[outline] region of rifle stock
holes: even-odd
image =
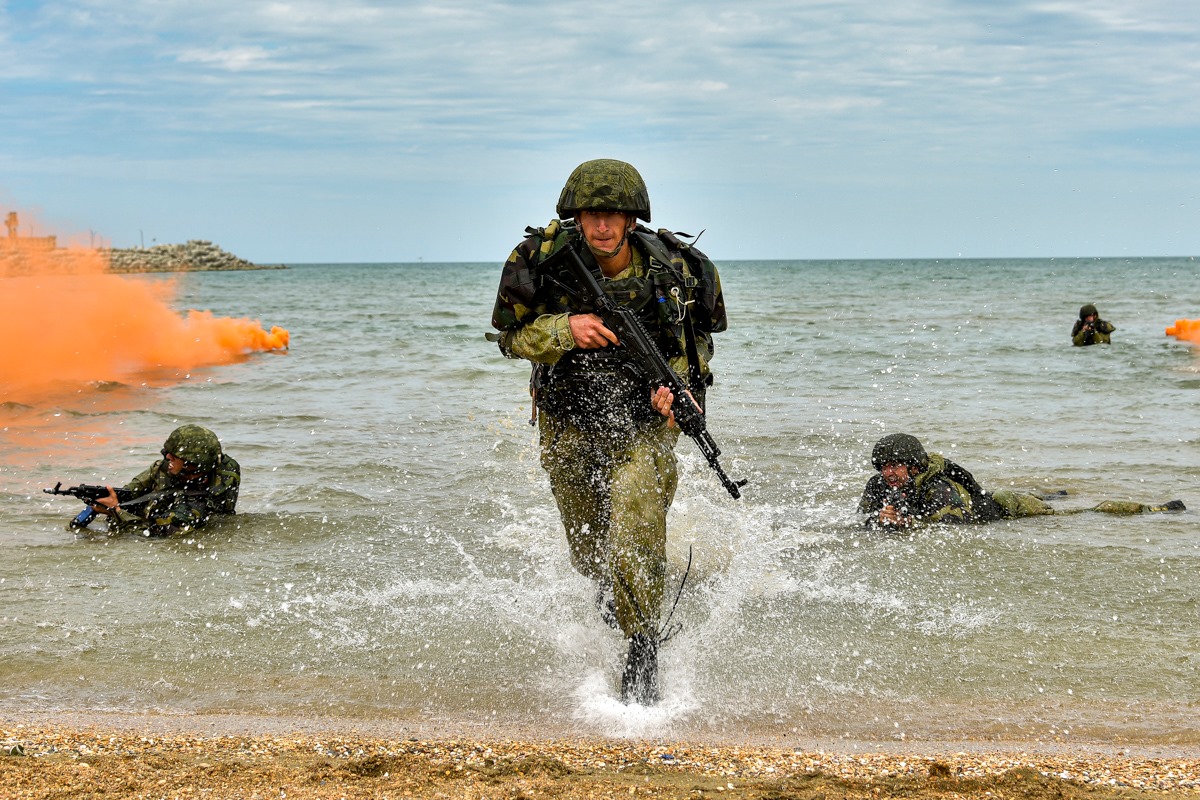
[[[731,496],[736,499],[740,497],[740,488],[748,483],[746,479],[734,481],[725,472],[719,462],[720,450],[708,430],[702,410],[698,407],[688,388],[673,369],[633,311],[616,303],[603,289],[595,275],[584,263],[573,245],[563,248],[566,262],[584,295],[583,299],[591,305],[595,312],[618,337],[619,345],[630,353],[636,363],[653,385],[667,387],[673,394],[672,412],[676,423],[684,433],[693,439],[708,463]]]

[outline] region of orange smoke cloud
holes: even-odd
[[[1177,319],[1174,325],[1167,327],[1165,330],[1166,335],[1175,337],[1181,340],[1190,342],[1200,344],[1200,320]]]
[[[175,295],[175,281],[109,275],[106,251],[78,248],[61,249],[12,237],[0,240],[0,382],[6,400],[27,401],[45,392],[73,388],[95,382],[124,382],[138,373],[165,369],[188,370],[199,366],[229,363],[251,352],[287,349],[290,334],[280,327],[265,331],[257,320],[216,317],[209,312],[192,310],[182,317],[170,307]]]

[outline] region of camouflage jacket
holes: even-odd
[[[699,374],[708,382],[710,360],[713,353],[712,333],[725,331],[728,323],[717,267],[705,255],[663,228],[657,234],[639,224],[628,240],[633,250],[633,262],[627,270],[611,279],[600,278],[606,292],[618,302],[629,305],[636,300],[630,286],[652,286],[654,297],[638,314],[658,341],[673,368],[682,376],[687,373],[685,318],[689,317],[694,332]],[[566,246],[575,246],[580,236],[574,222],[554,220],[546,228],[526,229],[530,235],[513,250],[503,268],[492,317],[492,325],[502,333],[493,337],[506,357],[527,359],[537,364],[554,365],[575,346],[566,317],[572,313],[586,313],[591,309],[578,307],[563,286],[564,278],[554,256]],[[581,254],[586,264],[596,266],[586,246]]]
[[[109,528],[118,532],[135,532],[150,536],[165,536],[202,527],[213,514],[234,514],[240,486],[240,465],[230,455],[222,455],[221,460],[208,483],[183,482],[178,476],[169,475],[165,461],[160,459],[125,485],[138,497],[154,493],[162,493],[148,503],[122,507],[109,518]]]
[[[1085,330],[1083,320],[1076,320],[1072,330],[1072,340],[1074,346],[1087,346],[1097,344],[1111,344],[1111,334],[1116,328],[1111,323],[1096,318],[1090,330]]]
[[[858,512],[867,516],[864,522],[868,528],[885,528],[879,521],[878,513],[885,505],[897,505],[902,513],[917,522],[932,523],[962,523],[990,521],[1004,517],[1004,512],[979,485],[967,470],[938,454],[929,454],[929,466],[906,485],[896,490],[889,489],[881,474],[875,474],[868,482],[859,504]]]

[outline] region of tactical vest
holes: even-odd
[[[535,367],[534,382],[538,411],[568,420],[584,431],[626,434],[639,425],[662,419],[650,403],[652,385],[621,348],[571,349],[554,365]],[[687,352],[688,308],[698,281],[678,266],[683,259],[673,260],[667,248],[651,232],[641,229],[631,234],[626,246],[635,247],[641,274],[600,282],[608,296],[635,313],[668,361],[687,354],[690,368],[695,366],[695,375],[688,381],[702,406],[705,383],[693,354]],[[563,246],[554,223],[542,232],[544,245],[539,252],[545,262]],[[555,292],[557,277],[539,269],[543,291]],[[578,313],[587,313],[592,309],[563,297],[563,305]],[[568,238],[579,235],[571,222],[561,224]],[[585,247],[582,254],[586,264],[595,264]]]

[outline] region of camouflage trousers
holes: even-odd
[[[1035,496],[1010,490],[1004,489],[992,493],[993,500],[1002,507],[1009,518],[1016,518],[1054,514],[1055,510],[1045,502]]]
[[[588,433],[556,417],[539,413],[540,459],[547,474],[566,532],[572,563],[577,571],[596,582],[602,590],[612,590],[618,624],[627,638],[637,633],[655,635],[662,607],[666,567],[666,517],[677,487],[678,476],[674,448],[679,436],[678,428],[668,428],[665,421],[639,425],[631,434],[611,435]]]
[[[1004,508],[1010,518],[1057,514],[1061,515],[1078,513],[1089,511],[1119,515],[1131,515],[1165,510],[1161,506],[1153,506],[1131,501],[1104,501],[1089,509],[1072,509],[1056,510],[1048,504],[1035,496],[1010,490],[999,490],[993,494],[993,499]]]

